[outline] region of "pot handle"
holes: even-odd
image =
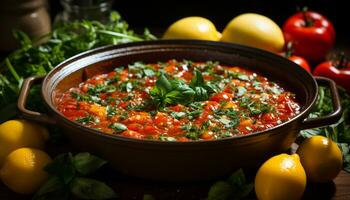
[[[43,80],[45,76],[33,76],[26,78],[23,83],[20,93],[17,104],[17,108],[18,108],[20,112],[20,116],[21,116],[26,119],[35,121],[40,123],[51,124],[56,124],[56,121],[48,116],[48,115],[34,111],[32,111],[25,108],[26,104],[28,95],[31,87],[33,83],[38,82]]]
[[[304,120],[301,125],[301,130],[308,129],[330,125],[335,123],[339,121],[342,115],[342,109],[340,99],[336,85],[334,81],[330,79],[322,77],[315,77],[316,81],[317,81],[318,85],[328,85],[330,89],[331,93],[333,110],[332,112],[325,116],[315,118],[307,119]]]

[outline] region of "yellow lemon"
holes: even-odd
[[[5,122],[0,125],[0,167],[7,155],[14,150],[23,147],[32,147],[42,149],[44,148],[44,144],[46,139],[48,139],[48,132],[46,128],[35,123],[30,122],[25,120],[10,120]]]
[[[163,39],[191,39],[206,40],[217,41],[220,39],[221,35],[217,30],[214,24],[209,20],[205,18],[201,17],[187,17],[177,21],[174,23],[168,28],[163,36]]]
[[[51,157],[44,152],[40,150],[32,148],[20,148],[10,153],[6,158],[3,166],[0,170],[0,177],[4,184],[8,186],[12,191],[22,194],[31,194],[38,190],[43,183],[48,179],[48,175],[43,169],[47,164],[51,162]]]
[[[306,185],[306,175],[304,170],[300,162],[299,157],[297,154],[290,155],[286,154],[281,154],[271,158],[264,163],[257,172],[255,180],[255,191],[257,196],[259,200],[296,200],[301,198],[305,189]]]
[[[313,136],[313,137],[306,139],[299,147],[297,151],[300,157],[300,160],[306,172],[308,179],[313,182],[325,182],[333,180],[339,173],[341,171],[343,162],[342,159],[342,155],[341,151],[335,142],[325,137],[321,136]]]
[[[282,50],[285,44],[284,37],[282,31],[278,25],[273,21],[269,18],[262,15],[251,13],[245,13],[247,14],[242,14],[236,17],[230,21],[223,31],[221,41],[225,42],[229,42],[241,44],[258,48],[263,49],[274,52],[278,52]]]

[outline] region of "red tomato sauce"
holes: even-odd
[[[66,117],[87,127],[99,130],[106,134],[111,134],[134,138],[170,141],[209,140],[248,134],[268,129],[289,120],[299,112],[301,106],[296,102],[294,94],[284,89],[277,84],[260,75],[240,67],[222,65],[217,62],[198,62],[169,60],[168,62],[148,64],[136,62],[126,67],[118,67],[110,73],[93,76],[78,86],[70,89],[57,98],[57,109]]]

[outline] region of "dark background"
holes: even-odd
[[[282,27],[284,21],[290,16],[294,14],[297,6],[306,6],[310,9],[318,12],[329,18],[334,25],[337,33],[337,42],[350,44],[349,38],[350,34],[349,26],[350,24],[350,9],[346,4],[347,0],[303,0],[305,1],[297,0],[245,0],[214,0],[200,1],[166,0],[162,1],[146,0],[114,0],[113,8],[118,11],[126,21],[130,24],[131,28],[140,28],[147,27],[159,33],[175,21],[183,17],[190,16],[201,16],[210,19],[216,26],[219,31],[222,31],[226,24],[234,17],[242,13],[251,12],[262,14],[272,19]],[[50,1],[51,7],[51,15],[54,16],[62,9],[59,1]]]

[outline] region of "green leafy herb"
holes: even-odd
[[[104,183],[93,179],[78,177],[76,177],[70,184],[70,189],[72,194],[77,197],[81,199],[98,199],[96,200],[105,199],[116,198],[117,196],[115,192],[108,186]]]
[[[162,135],[160,135],[159,138],[159,140],[164,141],[176,141],[176,138],[168,136]]]
[[[74,156],[72,159],[73,164],[77,172],[82,175],[87,175],[95,171],[108,162],[99,158],[95,156],[85,152],[86,153],[80,153]]]
[[[95,121],[94,117],[90,115],[85,117],[81,117],[77,119],[76,118],[76,122],[83,124],[87,124]]]
[[[235,172],[225,181],[219,181],[212,185],[208,193],[208,200],[238,200],[243,198],[249,195],[253,189],[253,183],[247,183],[245,176],[242,169],[240,169]]]
[[[117,122],[112,123],[109,127],[109,128],[113,129],[116,133],[119,133],[124,131],[128,129],[125,125]]]
[[[152,67],[150,67],[142,62],[136,62],[128,66],[128,69],[130,73],[135,74],[138,78],[147,77],[151,77],[156,75]]]
[[[139,35],[130,30],[128,24],[122,20],[120,15],[116,12],[112,12],[108,23],[102,24],[96,21],[78,21],[55,24],[51,33],[40,38],[31,40],[25,33],[19,31],[15,31],[14,35],[21,44],[22,47],[9,55],[0,65],[0,113],[7,113],[6,117],[3,114],[1,120],[6,120],[15,116],[16,112],[12,104],[17,101],[23,79],[29,76],[38,75],[44,75],[53,69],[53,67],[66,59],[84,51],[98,47],[107,45],[146,40],[152,40],[157,39],[146,29],[143,35]],[[36,90],[36,94],[31,97],[40,100],[40,90]],[[39,110],[42,104],[34,104],[37,106],[27,105]],[[39,40],[44,42],[37,46]],[[29,98],[29,103],[33,102]],[[152,72],[148,71],[148,75]]]
[[[170,113],[171,116],[176,119],[180,119],[186,116],[186,113],[184,112],[174,112]]]
[[[53,162],[49,164],[44,168],[50,175],[49,179],[44,183],[34,196],[32,200],[65,200],[72,199],[72,196],[82,199],[95,199],[97,200],[114,198],[118,196],[116,194],[112,189],[102,182],[92,179],[81,177],[91,174],[107,162],[99,158],[88,153],[79,153],[74,156],[70,153],[65,154],[62,154],[56,157]]]
[[[151,97],[154,104],[157,108],[162,108],[167,105],[183,104],[187,104],[193,100],[194,92],[187,84],[182,81],[178,80],[171,80],[169,81],[164,74],[161,74],[158,78],[154,87],[150,92]]]
[[[240,97],[240,96],[244,95],[247,91],[247,89],[246,88],[242,86],[238,86],[237,88],[237,92],[236,95]]]
[[[190,125],[184,125],[181,127],[184,131],[185,130],[188,132],[185,135],[187,138],[195,140],[199,139],[199,137],[202,133],[201,129],[197,128],[196,126]]]

